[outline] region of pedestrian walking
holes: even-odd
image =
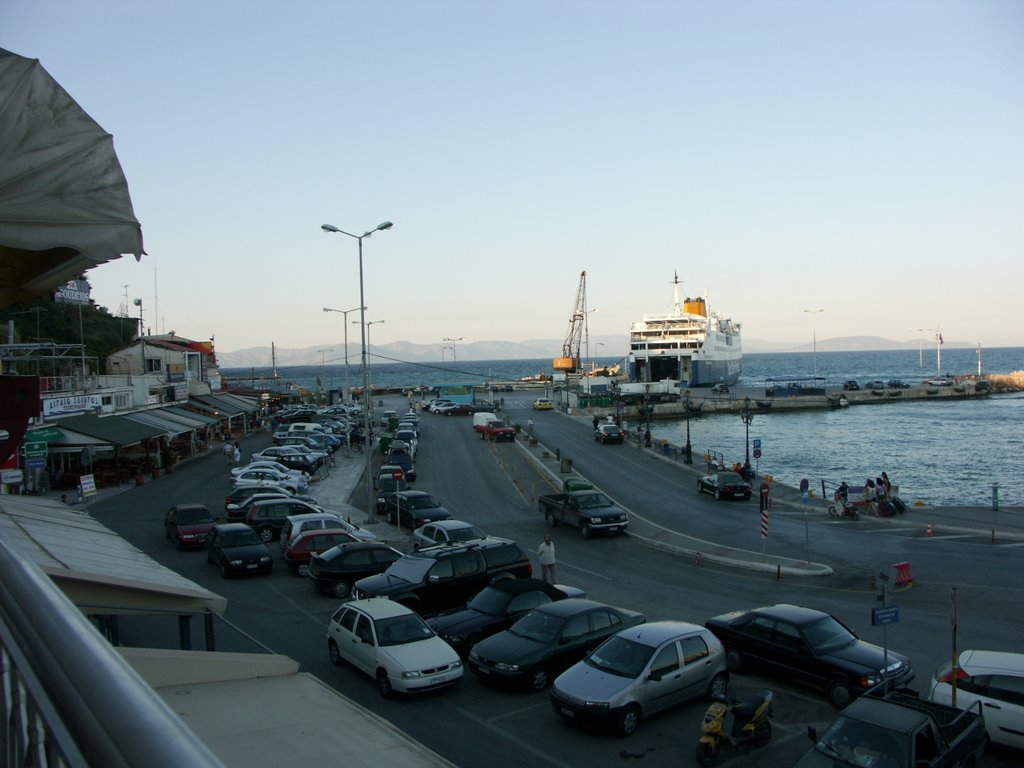
[[[234,465],[239,465],[241,458],[240,446],[238,442],[239,441],[235,441],[232,456]]]
[[[555,573],[556,565],[555,546],[550,535],[545,535],[543,541],[539,546],[537,552],[540,561],[542,573],[542,578],[545,582],[555,584]]]
[[[234,452],[231,443],[225,442],[222,450],[229,464],[233,463],[232,462]]]
[[[600,422],[600,418],[596,415],[594,415],[592,421],[594,431],[596,432],[599,426]]]
[[[527,435],[532,438],[534,434],[534,422],[532,417],[528,419],[527,426]]]

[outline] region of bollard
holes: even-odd
[[[998,512],[999,510],[999,483],[995,482],[992,486],[992,510]]]
[[[782,577],[781,570],[781,564],[777,564],[777,575],[776,577],[777,581],[781,581]]]
[[[904,562],[894,563],[893,567],[897,569],[897,576],[895,582],[895,586],[901,586],[913,583],[913,578],[911,574],[911,569],[909,561],[902,561]]]

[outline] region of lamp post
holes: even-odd
[[[364,452],[366,456],[365,478],[366,502],[366,522],[373,520],[375,504],[373,496],[371,459],[372,447],[369,441],[370,437],[370,412],[368,398],[369,394],[367,360],[367,347],[365,317],[366,304],[364,288],[363,251],[363,240],[371,236],[374,232],[390,229],[393,225],[391,221],[386,221],[361,235],[357,235],[343,231],[332,225],[328,224],[321,225],[324,232],[344,234],[358,241],[360,304],[362,347],[364,415]]]
[[[816,362],[816,317],[812,324],[812,356],[813,376],[817,379]],[[824,312],[824,309],[809,310],[805,308],[804,313],[816,315]],[[748,457],[748,464],[749,462],[749,455]]]
[[[146,372],[145,343],[144,336],[143,307],[143,303],[141,298],[137,298],[133,300],[133,304],[139,308],[139,334],[142,366],[141,371],[141,375],[145,376]]]
[[[750,468],[750,462],[749,427],[752,421],[753,415],[750,410],[750,396],[744,397],[744,406],[741,413],[741,417],[745,426],[746,447],[745,458],[745,468]]]
[[[326,386],[325,371],[325,361],[324,356],[325,352],[333,352],[333,349],[320,349],[316,350],[321,354],[321,370],[319,391],[318,394],[321,405],[323,405],[325,401],[325,390]]]
[[[590,356],[589,327],[589,314],[597,312],[599,308],[595,308],[590,310],[586,310],[584,315],[585,345],[585,353],[589,363],[590,361],[592,372],[594,368],[594,363]]]
[[[684,463],[688,465],[692,464],[692,451],[690,435],[690,420],[691,398],[689,390],[686,390],[684,397],[684,402],[686,418],[686,442],[684,450]]]
[[[457,338],[444,338],[443,341],[446,342],[452,342],[451,348],[453,356],[453,363],[457,362],[456,351],[455,343],[462,341],[465,337],[459,337]]]
[[[343,314],[344,346],[345,382],[345,395],[348,396],[349,390],[349,367],[347,319],[347,314],[361,308],[365,311],[365,307],[358,307],[347,310],[341,310],[327,307],[323,307],[323,313],[334,312]]]

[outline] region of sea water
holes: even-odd
[[[1007,393],[963,400],[919,401],[893,400],[832,410],[755,413],[748,430],[751,444],[760,439],[761,458],[751,460],[760,473],[771,473],[778,481],[796,485],[805,477],[814,488],[846,481],[855,487],[885,470],[905,501],[921,500],[930,505],[991,505],[996,482],[1001,506],[1024,505],[1024,393]],[[767,379],[799,379],[817,375],[831,388],[849,379],[858,381],[899,379],[915,383],[938,374],[977,374],[979,354],[983,373],[1007,373],[1024,370],[1024,348],[990,349],[942,348],[940,369],[935,347],[912,350],[768,354],[746,353],[740,386],[762,386]],[[551,360],[464,361],[429,364],[393,361],[371,356],[370,378],[373,386],[391,388],[460,383],[484,385],[489,381],[510,381],[551,371]],[[695,458],[710,450],[723,454],[728,462],[745,460],[746,428],[738,414],[707,414],[690,418],[690,436]],[[341,388],[347,375],[343,366],[307,366],[280,369],[280,378],[308,390]],[[686,443],[686,421],[652,421],[652,438],[682,445]],[[244,385],[246,376],[267,376],[266,369],[234,369],[221,372]],[[347,377],[353,387],[363,381],[358,366],[351,366]],[[597,366],[622,362],[613,358],[598,358]]]

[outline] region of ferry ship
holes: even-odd
[[[710,386],[720,383],[730,385],[737,381],[742,371],[741,325],[708,309],[706,298],[686,298],[680,301],[680,282],[675,272],[673,310],[669,313],[645,315],[642,321],[633,322],[630,329],[629,378],[635,382],[655,382],[668,379],[678,381],[680,388]]]

